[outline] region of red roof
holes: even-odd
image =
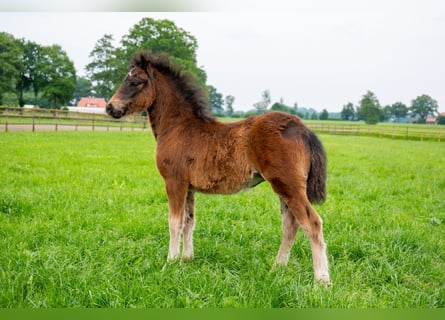
[[[436,123],[436,120],[438,119],[434,118],[426,118],[426,123],[430,123],[431,124],[432,123]]]
[[[101,108],[105,108],[106,106],[106,102],[104,98],[84,97],[82,97],[79,101],[77,105],[79,107],[86,107]]]

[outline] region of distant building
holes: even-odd
[[[82,97],[77,104],[77,107],[92,108],[105,108],[106,106],[106,102],[104,98],[86,97]]]
[[[437,120],[437,118],[429,117],[430,118],[426,118],[426,122],[424,123],[429,124],[436,124]]]

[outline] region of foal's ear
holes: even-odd
[[[145,68],[149,77],[150,80],[154,79],[153,68],[150,62],[147,62],[147,64]]]
[[[145,70],[150,80],[152,80],[154,76],[153,75],[153,70],[149,57],[143,51],[140,55],[138,66],[143,70]]]

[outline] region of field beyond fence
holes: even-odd
[[[126,116],[120,119],[114,119],[103,113],[84,113],[72,111],[32,108],[34,109],[0,106],[0,132],[33,131],[112,131],[145,130],[148,126],[148,121],[147,117],[139,115]],[[445,126],[437,125],[429,125],[384,123],[375,125],[368,125],[359,122],[343,121],[319,121],[305,120],[306,125],[317,133],[340,135],[364,136],[408,140],[445,142]],[[232,118],[227,121],[233,121]]]

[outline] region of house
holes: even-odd
[[[436,118],[430,117],[428,119],[427,117],[425,123],[428,124],[436,124],[437,120]]]
[[[104,98],[86,97],[82,97],[77,104],[77,107],[96,108],[105,108],[106,106],[106,102]]]

